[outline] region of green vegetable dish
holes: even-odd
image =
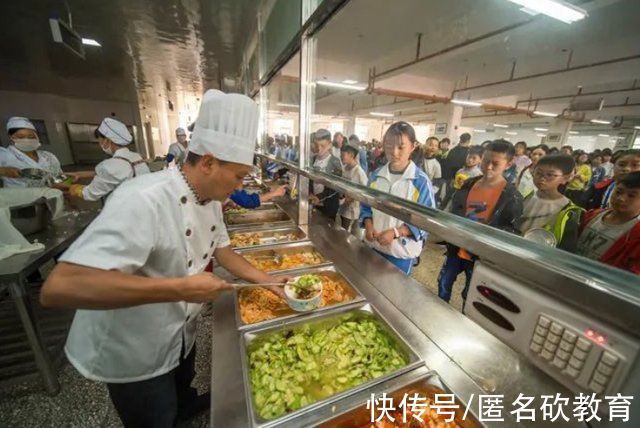
[[[293,288],[295,295],[296,299],[308,299],[312,297],[322,290],[320,286],[322,279],[317,275],[311,274],[307,274],[302,276],[298,278],[296,282],[291,284]]]
[[[314,326],[305,325],[294,330],[276,333],[255,340],[249,347],[250,380],[252,389],[254,406],[258,415],[268,421],[300,408],[408,365],[408,357],[400,350],[393,339],[372,315],[360,313],[346,316]]]

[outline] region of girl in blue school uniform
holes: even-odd
[[[426,207],[435,208],[434,195],[432,185],[427,175],[411,161],[411,155],[417,146],[417,141],[413,127],[407,123],[401,121],[391,125],[386,132],[383,139],[384,151],[388,162],[370,175],[369,187],[416,203]],[[420,256],[427,233],[415,227],[362,203],[360,219],[363,223],[366,231],[365,242],[404,273],[409,274],[416,258]]]

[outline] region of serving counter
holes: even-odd
[[[478,395],[502,395],[504,408],[501,422],[482,422],[486,426],[524,426],[539,427],[548,426],[549,422],[544,420],[518,422],[510,407],[520,394],[537,397],[560,394],[566,398],[576,395],[529,362],[523,355],[513,350],[475,323],[442,301],[416,281],[404,275],[388,262],[346,231],[334,228],[320,216],[313,216],[306,231],[308,238],[322,255],[333,263],[334,268],[343,274],[362,297],[419,357],[419,364],[404,372],[356,387],[271,421],[256,421],[252,411],[250,385],[243,368],[247,358],[244,354],[243,336],[252,326],[243,326],[236,315],[237,297],[228,292],[213,303],[212,395],[211,426],[218,427],[276,426],[281,427],[303,427],[320,425],[331,426],[333,419],[346,412],[362,406],[374,394],[387,393],[425,377],[426,373],[441,379],[447,390],[455,394],[462,404],[469,406],[470,412],[466,419],[477,420]],[[299,314],[269,323],[284,326],[314,315]],[[344,304],[333,308],[323,308],[323,313],[344,311]],[[585,425],[573,420],[562,426],[578,426]],[[217,274],[225,277],[225,272],[217,269]],[[290,214],[296,207],[287,207]],[[354,302],[353,307],[363,303]]]

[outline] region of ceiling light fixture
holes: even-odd
[[[569,24],[582,19],[588,16],[587,11],[560,0],[508,0],[527,9],[527,13],[535,12],[540,13]]]
[[[300,106],[297,104],[289,103],[279,102],[278,101],[277,106],[284,107],[297,108]]]
[[[359,91],[366,89],[366,87],[364,86],[354,85],[334,82],[326,81],[317,81],[317,84],[323,86],[338,88],[343,89],[347,89]]]
[[[493,126],[499,128],[508,128],[508,125],[494,123]]]
[[[517,135],[517,132],[507,131],[506,133],[507,135],[511,135],[513,136]]]
[[[462,100],[452,99],[451,101],[452,103],[465,106],[476,107],[482,106],[482,103],[464,100]]]
[[[610,135],[608,134],[598,134],[598,137],[603,137],[607,138],[605,137],[610,137]]]
[[[375,112],[369,112],[369,114],[373,116],[384,117],[392,117],[395,115],[391,113]]]
[[[546,137],[546,134],[537,134],[538,137]]]
[[[639,130],[640,130],[640,126],[634,126],[634,129]]]
[[[549,130],[546,128],[534,128],[535,131],[546,132]]]
[[[611,124],[611,122],[610,121],[595,119],[591,119],[590,122],[596,124]]]
[[[82,41],[83,45],[93,46],[97,47],[101,47],[101,44],[95,40],[94,39],[86,38],[82,38]]]
[[[579,134],[579,132],[575,131],[569,131],[569,134],[573,134],[574,135]]]
[[[485,133],[486,131],[487,130],[479,129],[474,129],[473,132],[480,133]]]
[[[559,115],[557,114],[548,112],[540,111],[534,111],[533,113],[536,115],[540,116],[551,117],[556,117]]]
[[[346,79],[348,80],[343,80],[342,83],[346,84],[353,85],[358,83],[358,81],[354,80]]]

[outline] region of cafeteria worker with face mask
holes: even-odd
[[[34,125],[29,119],[22,117],[11,117],[8,121],[6,126],[10,143],[8,147],[0,147],[0,175],[4,187],[42,187],[46,186],[45,178],[39,179],[26,178],[21,176],[21,169],[39,169],[53,177],[60,175],[62,171],[59,160],[50,152],[39,150],[41,145]]]
[[[106,383],[110,397],[125,427],[172,427],[190,417],[209,402],[208,396],[199,396],[190,385],[194,375],[196,322],[203,303],[215,300],[220,293],[233,291],[229,284],[205,270],[212,257],[232,275],[252,283],[284,283],[288,278],[271,276],[255,268],[231,248],[223,217],[221,204],[237,189],[242,188],[242,180],[252,169],[259,119],[258,105],[245,95],[209,90],[204,94],[185,165],[141,176],[123,183],[112,195],[100,214],[62,256],[42,288],[41,302],[43,306],[77,308],[64,350],[72,365],[86,378]],[[282,295],[282,287],[274,287],[273,291]]]
[[[127,180],[150,172],[148,166],[138,153],[130,151],[128,147],[133,139],[125,124],[113,118],[105,118],[95,132],[100,148],[111,157],[97,164],[95,171],[87,171],[67,174],[77,179],[84,178],[94,178],[88,185],[75,184],[70,186],[69,191],[71,195],[89,201],[96,201],[107,197],[122,183]]]

